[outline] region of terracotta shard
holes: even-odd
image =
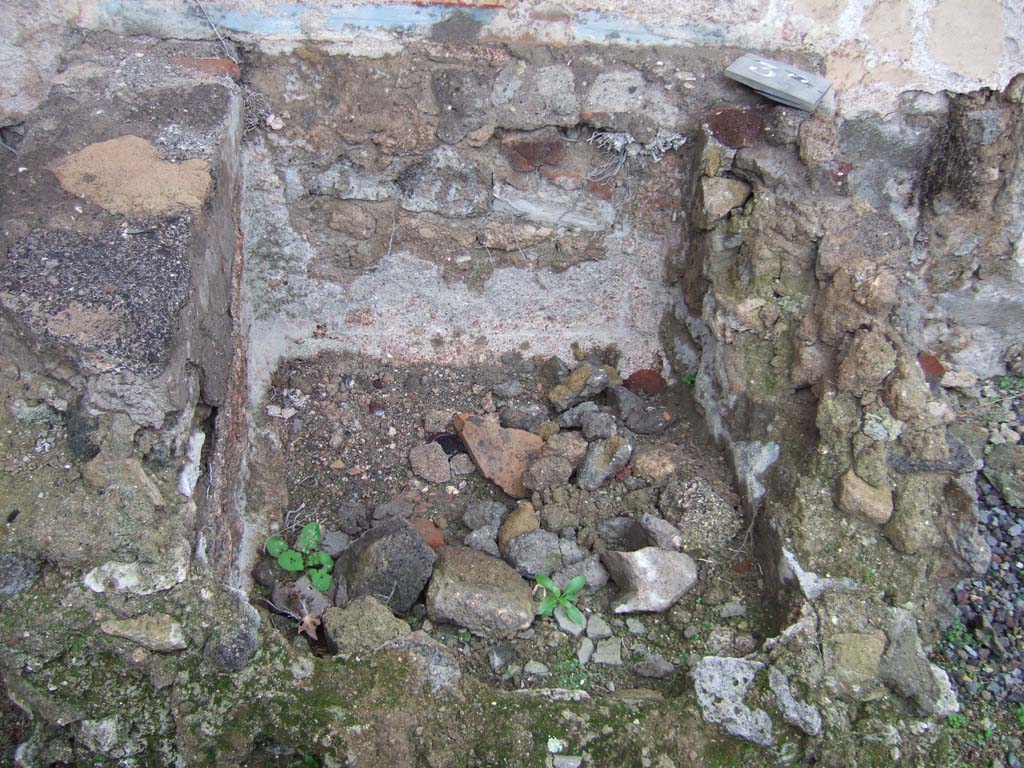
[[[483,476],[495,483],[511,497],[523,498],[530,494],[523,482],[524,474],[531,460],[540,454],[544,441],[537,435],[523,430],[503,428],[497,423],[471,413],[458,413],[453,421],[456,430],[465,444],[468,452]]]

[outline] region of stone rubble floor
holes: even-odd
[[[353,354],[331,352],[283,363],[272,378],[265,408],[266,420],[280,438],[286,468],[289,510],[282,512],[280,527],[287,537],[304,523],[317,520],[328,533],[361,516],[372,526],[373,510],[399,504],[407,514],[434,522],[448,544],[461,544],[469,532],[462,519],[468,505],[481,501],[498,501],[511,510],[517,503],[480,474],[462,451],[451,457],[452,475],[447,482],[428,483],[410,469],[409,452],[439,433],[451,435],[454,412],[495,413],[506,407],[542,403],[554,380],[543,381],[542,360],[507,354],[500,364],[454,367],[394,364]],[[692,551],[700,574],[696,585],[664,613],[614,615],[611,605],[619,593],[613,581],[599,591],[584,590],[577,605],[593,624],[578,636],[561,629],[555,619],[537,617],[530,627],[507,638],[479,637],[463,627],[429,621],[422,596],[404,618],[413,630],[424,629],[455,652],[465,673],[499,688],[570,688],[586,690],[591,696],[661,697],[684,685],[685,670],[705,654],[742,656],[754,650],[771,633],[758,566],[750,554],[750,541],[724,459],[702,430],[687,385],[677,382],[652,400],[673,416],[668,428],[659,435],[635,435],[636,448],[669,456],[676,482],[702,477],[722,503],[708,513],[713,516],[725,510],[728,520],[705,522],[718,539]],[[608,546],[601,538],[602,522],[619,515],[639,518],[644,512],[669,518],[673,513],[658,510],[667,476],[652,482],[627,471],[590,493],[571,484],[533,494],[532,501],[542,522],[555,506],[578,525],[572,530],[588,557]],[[257,568],[256,602],[270,599],[287,575],[267,558]],[[282,631],[295,635],[295,622],[278,614],[272,618]],[[328,653],[323,643],[313,643],[313,653]],[[538,605],[544,592],[534,589],[534,602]],[[558,410],[550,407],[547,418],[557,420]],[[613,636],[604,638],[603,619]],[[592,398],[603,405],[605,394]]]

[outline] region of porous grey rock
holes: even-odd
[[[608,548],[623,551],[634,551],[654,544],[639,522],[630,517],[620,516],[599,521],[596,527],[597,533]]]
[[[479,501],[468,504],[462,519],[467,528],[474,530],[493,525],[500,526],[508,512],[507,506],[499,502]]]
[[[772,667],[769,671],[769,682],[771,689],[775,695],[777,705],[785,720],[792,725],[799,728],[811,736],[817,736],[820,732],[822,723],[820,714],[814,706],[797,700],[786,676],[778,668]]]
[[[542,452],[542,456],[560,456],[566,459],[575,468],[585,456],[589,444],[578,432],[572,431],[560,432],[550,436],[545,442]]]
[[[773,728],[769,715],[761,709],[752,709],[744,703],[744,697],[754,683],[756,673],[765,667],[761,663],[737,658],[706,656],[691,671],[698,702],[705,720],[720,727],[727,733],[762,746],[770,746],[773,742]]]
[[[417,477],[432,483],[442,483],[447,482],[451,479],[449,460],[447,455],[441,445],[433,441],[425,444],[414,446],[409,452],[409,461],[413,472]]]
[[[549,575],[563,567],[560,539],[556,534],[539,529],[519,535],[509,542],[505,556],[520,574],[531,577],[537,574]]]
[[[585,574],[587,581],[582,591],[596,591],[602,588],[607,584],[609,579],[607,571],[601,564],[599,555],[593,555],[563,568],[550,575],[552,580],[560,589],[564,589],[569,582],[579,574]]]
[[[239,626],[213,637],[208,641],[204,651],[207,659],[214,667],[225,672],[236,672],[246,667],[256,652],[259,646],[258,622],[248,621]]]
[[[724,177],[714,177],[702,176],[698,189],[698,225],[705,229],[711,229],[716,222],[724,217],[732,210],[744,204],[751,194],[751,186],[741,180]]]
[[[892,491],[888,488],[874,488],[855,474],[853,470],[848,470],[841,480],[838,503],[841,510],[846,513],[879,524],[885,524],[891,518],[893,510]]]
[[[423,540],[414,527],[405,520],[393,519],[375,527],[355,541],[337,560],[336,569],[344,576],[350,600],[364,596],[375,597],[396,612],[403,613],[409,610],[430,578],[436,557],[435,553]]]
[[[591,660],[595,663],[611,666],[622,666],[621,651],[621,642],[620,638],[611,637],[597,641],[596,648]]]
[[[548,413],[547,408],[538,403],[527,403],[523,404],[511,404],[503,407],[499,412],[500,423],[502,427],[518,429],[533,432],[547,419]]]
[[[662,517],[678,527],[681,537],[681,550],[701,556],[713,554],[730,543],[743,527],[743,513],[730,504],[703,478],[688,480],[675,479],[668,482],[659,497],[658,505]]]
[[[561,64],[537,67],[528,67],[522,62],[514,61],[498,72],[491,98],[494,107],[497,124],[504,128],[520,130],[531,130],[552,125],[570,126],[578,123],[579,113],[574,73],[568,66]]]
[[[668,521],[648,513],[644,513],[639,522],[641,528],[650,540],[652,546],[678,551],[682,549],[682,533]]]
[[[497,543],[497,536],[499,525],[496,523],[490,525],[484,526],[472,531],[465,537],[464,542],[466,546],[495,557],[500,557],[500,552]]]
[[[563,566],[567,566],[574,565],[581,562],[585,559],[586,555],[585,551],[579,546],[574,537],[570,537],[562,536],[560,540],[560,550]]]
[[[410,626],[404,621],[394,616],[390,610],[373,597],[365,596],[351,601],[344,609],[334,607],[326,609],[322,618],[322,625],[328,646],[333,653],[348,656],[353,654],[370,652],[390,641],[411,633]]]
[[[2,553],[0,557],[0,599],[13,597],[32,586],[39,576],[39,567],[35,561],[12,553]]]
[[[478,635],[506,637],[530,626],[535,614],[530,587],[518,574],[500,559],[466,547],[446,546],[440,549],[426,599],[427,615],[434,623],[453,623],[467,628]]]
[[[490,200],[490,191],[484,170],[449,146],[439,146],[425,159],[407,168],[398,178],[398,186],[402,193],[401,207],[409,211],[436,213],[446,216],[459,217],[477,215],[486,211]]]
[[[564,429],[578,429],[582,427],[583,418],[589,414],[595,414],[599,412],[599,408],[596,403],[589,401],[585,401],[565,411],[558,416],[557,422],[560,427]]]
[[[602,555],[602,561],[612,577],[622,592],[612,606],[615,613],[645,612],[661,612],[667,610],[697,582],[697,570],[694,561],[686,554],[649,547],[632,552],[605,551]]]
[[[617,431],[617,427],[615,419],[611,414],[596,411],[583,414],[580,423],[583,435],[588,441],[598,439],[606,439],[615,435]]]
[[[350,536],[359,536],[371,527],[371,520],[375,517],[366,506],[355,502],[342,502],[331,513],[329,525],[332,529],[338,530]],[[386,505],[381,505],[377,510],[389,511]]]
[[[632,452],[632,446],[628,440],[619,434],[606,440],[602,440],[591,443],[582,463],[577,470],[576,479],[577,486],[584,490],[593,491],[599,488],[609,479],[626,466]]]
[[[523,483],[529,490],[541,492],[564,484],[568,482],[575,468],[566,458],[559,456],[542,456],[532,461],[523,476]]]
[[[640,661],[633,665],[633,670],[638,676],[656,679],[665,679],[671,677],[675,671],[675,666],[665,658],[662,654],[656,653],[649,653]]]
[[[665,430],[672,421],[672,415],[663,408],[655,404],[650,403],[623,386],[609,387],[609,399],[622,421],[628,429],[638,434],[659,434]]]
[[[1003,444],[994,446],[985,459],[984,475],[1000,492],[1008,505],[1018,508],[1024,508],[1024,445]]]

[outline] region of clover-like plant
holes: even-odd
[[[272,536],[266,541],[265,549],[286,572],[299,573],[305,569],[313,587],[320,591],[326,591],[330,587],[334,561],[328,553],[318,549],[322,535],[320,525],[315,522],[304,525],[300,532],[295,549],[290,548],[285,539],[279,535]]]
[[[575,604],[578,599],[580,590],[587,584],[586,576],[582,573],[569,581],[564,590],[560,590],[549,577],[543,574],[536,574],[536,581],[548,593],[539,606],[538,613],[542,616],[550,616],[558,606],[562,607],[567,618],[576,625],[584,625],[584,617]]]

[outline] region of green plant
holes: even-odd
[[[1015,717],[1020,727],[1024,730],[1024,702],[1012,710]]]
[[[946,641],[955,647],[959,648],[965,646],[968,640],[968,633],[966,628],[958,616],[945,632],[945,637]]]
[[[315,522],[304,525],[296,542],[296,549],[292,549],[281,535],[276,535],[269,538],[265,545],[266,552],[276,559],[281,568],[290,573],[299,573],[305,569],[313,587],[321,591],[329,590],[334,564],[334,560],[325,552],[318,549],[322,536],[320,525]]]
[[[556,681],[559,688],[575,690],[580,690],[585,689],[589,681],[589,676],[584,670],[582,663],[574,656],[558,662],[553,665],[553,669],[557,675]]]
[[[1024,390],[1024,377],[1018,377],[1006,375],[999,377],[996,381],[997,388],[1004,391],[1011,391]]]
[[[578,625],[584,625],[584,617],[575,605],[580,591],[586,584],[587,580],[585,575],[581,574],[573,578],[566,586],[564,591],[559,589],[549,577],[543,574],[537,574],[536,580],[548,593],[540,605],[538,612],[541,616],[550,616],[558,606],[562,607],[567,618],[572,622]]]
[[[681,380],[684,385],[688,387],[694,387],[696,379],[696,374],[689,371],[681,375]]]
[[[960,713],[952,713],[947,716],[947,724],[952,730],[957,730],[966,725],[968,720],[966,716]]]

